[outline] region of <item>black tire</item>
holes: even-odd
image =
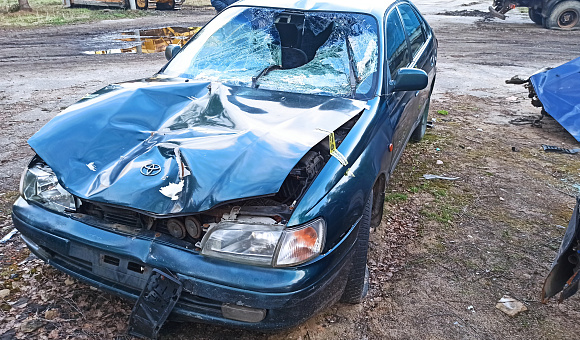
[[[135,0],[135,4],[137,9],[142,10],[146,10],[148,7],[148,0]]]
[[[373,187],[373,202],[371,214],[371,220],[370,224],[371,228],[375,228],[379,226],[382,220],[383,213],[384,209],[385,195],[385,178],[381,175]]]
[[[546,19],[546,27],[548,28],[563,29],[567,30],[575,27],[579,27],[580,17],[580,1],[563,1],[553,7]]]
[[[157,9],[162,10],[172,10],[175,8],[175,4],[174,0],[169,1],[171,2],[165,3],[158,3],[157,5]]]
[[[368,244],[370,232],[370,227],[371,213],[373,201],[373,196],[371,192],[370,198],[367,201],[359,227],[355,248],[352,261],[352,265],[350,270],[345,289],[340,299],[340,302],[350,304],[356,304],[361,303],[364,298],[367,295],[369,287],[369,272],[367,264]]]
[[[428,98],[422,114],[420,122],[415,129],[412,134],[410,138],[411,142],[420,142],[423,138],[425,134],[426,130],[429,110],[430,104],[430,95],[429,98]]]
[[[528,13],[531,20],[536,24],[542,26],[543,24],[543,18],[541,13],[542,11],[541,9],[531,8],[529,8]]]

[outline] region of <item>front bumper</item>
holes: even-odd
[[[240,264],[205,257],[192,250],[181,248],[159,239],[143,238],[137,235],[123,234],[85,224],[70,217],[53,213],[19,198],[13,208],[13,218],[14,224],[33,253],[58,269],[91,285],[132,300],[137,300],[153,268],[176,274],[183,286],[183,292],[170,317],[175,320],[188,320],[250,329],[269,330],[285,328],[299,324],[338,300],[345,286],[358,227],[353,227],[337,246],[315,260],[297,267],[289,268],[266,268]],[[254,323],[239,321],[225,318],[222,313],[222,306],[231,304],[266,310],[266,316],[262,321]]]

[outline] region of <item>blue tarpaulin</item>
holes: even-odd
[[[545,110],[549,114],[569,132],[576,140],[580,142],[580,57],[553,69],[533,75],[530,79],[535,91]]]

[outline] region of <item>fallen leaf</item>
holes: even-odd
[[[58,329],[54,329],[48,334],[48,338],[51,339],[59,339],[61,338],[59,333]]]
[[[0,298],[2,298],[2,299],[10,295],[10,290],[8,289],[4,289],[0,290]]]
[[[44,325],[47,322],[37,319],[26,319],[20,326],[20,330],[24,333],[29,333],[33,332]]]
[[[51,309],[46,311],[45,311],[44,315],[45,319],[50,320],[52,320],[59,316],[59,311],[55,309]]]

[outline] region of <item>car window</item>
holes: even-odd
[[[406,67],[410,61],[407,42],[405,36],[404,30],[403,30],[399,15],[396,9],[388,15],[386,32],[387,46],[387,58],[391,75],[391,79],[394,79],[396,73],[399,68]]]
[[[416,11],[414,11],[417,16],[418,19],[421,23],[422,28],[424,33],[427,40],[432,36],[432,32],[430,28],[425,20],[421,15],[421,14]]]
[[[413,10],[409,5],[404,4],[399,6],[400,13],[404,23],[406,32],[409,39],[411,50],[413,57],[416,55],[426,41],[425,35],[420,21],[417,16]]]
[[[195,38],[162,70],[162,74],[199,80],[216,81],[238,86],[250,86],[273,90],[302,93],[310,93],[346,97],[370,97],[377,77],[378,53],[377,21],[371,16],[362,14],[323,12],[290,12],[279,9],[232,7],[227,9],[197,34]]]

